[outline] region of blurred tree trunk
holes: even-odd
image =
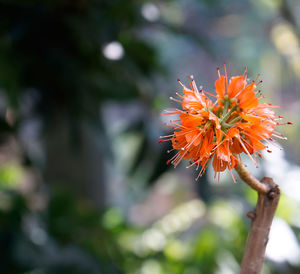
[[[45,180],[57,187],[65,187],[73,191],[75,195],[86,199],[90,201],[95,205],[99,207],[104,207],[108,203],[106,195],[107,191],[106,183],[106,174],[104,164],[105,153],[102,152],[101,137],[101,133],[90,125],[82,123],[79,127],[79,141],[73,136],[71,136],[69,122],[60,116],[51,126],[51,130],[47,130],[45,138],[46,159]]]

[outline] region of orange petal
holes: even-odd
[[[229,98],[233,98],[237,94],[243,89],[244,89],[247,83],[246,79],[242,76],[233,76],[235,77],[231,77],[229,82],[228,89],[228,94]]]
[[[217,155],[216,154],[213,160],[213,167],[215,172],[221,172],[225,170],[227,166],[227,162],[221,161],[223,160],[218,159]]]
[[[239,107],[242,109],[249,109],[257,107],[257,106],[259,103],[259,102],[256,96],[255,91],[256,86],[254,82],[249,85],[238,95]]]

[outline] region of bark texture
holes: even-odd
[[[267,189],[267,192],[258,192],[258,199],[256,207],[254,212],[249,212],[248,216],[251,220],[251,225],[246,246],[241,266],[241,274],[260,274],[262,269],[265,255],[265,252],[271,225],[279,201],[280,195],[280,191],[278,186],[270,177],[264,177],[260,182],[263,186],[259,189]]]

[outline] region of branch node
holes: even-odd
[[[268,198],[273,199],[275,198],[277,194],[272,190],[268,193]]]
[[[280,195],[280,190],[278,185],[274,182],[272,178],[266,177],[265,177],[260,181],[263,183],[269,188],[269,191],[267,193],[267,197],[272,200],[276,198],[276,197]]]
[[[252,220],[254,220],[256,216],[256,213],[252,211],[250,211],[247,213],[247,217],[248,217]]]

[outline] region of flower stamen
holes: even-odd
[[[261,91],[255,90],[262,81],[258,82],[259,74],[253,82],[249,84],[247,77],[247,66],[241,76],[233,76],[228,80],[226,65],[224,62],[224,76],[220,74],[220,69],[217,67],[218,79],[215,84],[216,88],[216,95],[198,88],[192,75],[188,77],[189,84],[191,89],[187,88],[179,79],[177,79],[183,90],[183,95],[176,93],[178,98],[169,97],[171,100],[181,104],[182,109],[167,110],[163,115],[179,115],[178,119],[172,120],[166,125],[172,128],[175,132],[172,134],[160,137],[159,143],[166,141],[172,141],[173,148],[167,152],[178,151],[167,163],[172,163],[175,167],[184,159],[190,159],[190,163],[187,168],[195,166],[197,171],[201,166],[200,171],[196,178],[196,180],[204,174],[211,161],[215,172],[215,177],[220,183],[220,173],[228,168],[231,174],[233,181],[236,182],[232,169],[244,166],[241,159],[241,153],[245,153],[257,168],[258,164],[257,157],[262,157],[260,150],[266,149],[270,151],[265,143],[277,146],[271,137],[275,137],[279,139],[287,140],[282,134],[274,130],[275,126],[291,124],[293,122],[279,123],[283,116],[275,116],[273,109],[278,107],[270,104],[262,103],[258,101],[262,96]],[[214,103],[208,96],[216,98]]]

